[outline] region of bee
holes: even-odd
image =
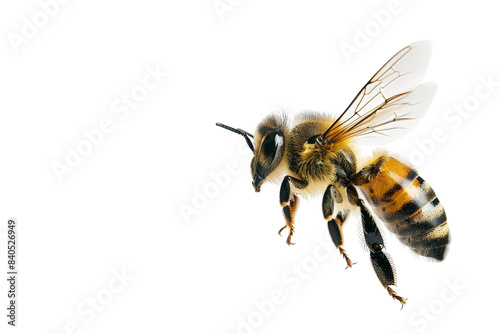
[[[279,235],[286,227],[289,233],[286,242],[290,245],[294,231],[294,219],[299,196],[323,193],[322,209],[332,241],[350,268],[353,264],[344,248],[343,225],[351,212],[360,212],[363,235],[376,276],[392,298],[400,302],[402,308],[407,300],[395,292],[396,274],[394,263],[385,249],[384,241],[377,223],[381,219],[387,228],[406,246],[419,255],[440,261],[444,259],[449,241],[449,233],[445,211],[434,191],[415,169],[387,152],[376,151],[370,159],[361,165],[358,152],[360,145],[382,145],[397,139],[411,130],[428,109],[438,87],[433,83],[420,83],[429,62],[432,46],[429,41],[420,41],[406,47],[397,53],[368,81],[345,110],[336,118],[312,112],[299,114],[292,120],[285,114],[270,114],[258,125],[255,136],[244,130],[217,123],[215,124],[243,136],[254,155],[251,162],[252,185],[257,193],[265,181],[281,182],[279,200],[285,220],[285,226],[279,230]],[[374,218],[372,210],[379,219]]]

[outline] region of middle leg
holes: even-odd
[[[353,263],[349,258],[344,248],[343,238],[342,227],[347,218],[349,211],[339,211],[333,219],[334,211],[334,202],[342,202],[342,197],[334,185],[329,185],[323,197],[323,201],[322,205],[324,217],[328,222],[328,227],[332,240],[337,248],[338,248],[341,254],[346,261],[348,267],[352,267]]]

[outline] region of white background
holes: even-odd
[[[216,10],[213,1],[70,1],[66,3],[25,0],[0,4],[1,37],[0,95],[0,258],[6,273],[6,227],[9,216],[18,220],[18,333],[322,333],[345,332],[404,333],[485,332],[497,323],[499,299],[497,265],[499,222],[496,208],[499,82],[498,11],[492,2],[374,1],[220,1],[230,8]],[[440,88],[430,109],[415,131],[386,148],[417,164],[420,174],[433,186],[446,210],[453,240],[446,261],[436,264],[411,254],[389,232],[385,233],[387,251],[393,256],[398,272],[398,293],[410,299],[402,312],[377,280],[358,235],[359,219],[351,218],[344,229],[347,251],[357,265],[344,271],[345,263],[332,244],[321,211],[321,197],[302,201],[296,217],[296,245],[289,247],[277,232],[284,224],[278,200],[279,185],[265,184],[258,195],[253,191],[249,169],[250,156],[242,138],[214,126],[218,121],[253,132],[259,121],[270,112],[285,109],[289,114],[312,109],[335,114],[343,110],[362,86],[394,53],[412,42],[424,39],[433,41],[433,56],[424,81],[436,81]],[[169,73],[126,115],[117,111],[124,94],[139,93],[150,69]],[[89,153],[59,179],[53,164],[65,164],[69,150],[80,146]],[[0,282],[1,332],[15,332],[6,323],[7,281]],[[88,147],[84,133],[94,131],[106,118],[112,122],[112,131],[95,137],[96,144]],[[347,58],[340,46],[349,44],[358,50]],[[222,175],[229,170],[233,173],[217,185],[211,175]],[[439,142],[429,143],[433,133],[439,133]],[[27,21],[40,26],[29,30]],[[359,31],[369,31],[364,40]],[[494,82],[487,88],[482,82]]]

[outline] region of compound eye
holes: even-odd
[[[263,152],[267,155],[271,154],[275,149],[274,140],[276,133],[269,133],[264,139],[262,144],[262,148]]]
[[[266,156],[273,155],[276,151],[279,146],[283,145],[283,136],[280,134],[276,132],[272,132],[267,135],[264,139],[262,144],[262,148],[263,152]]]

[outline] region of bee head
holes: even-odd
[[[259,192],[261,185],[268,176],[274,172],[279,165],[283,158],[285,150],[285,137],[284,132],[285,130],[286,118],[275,115],[270,115],[263,120],[259,125],[255,137],[255,141],[256,147],[254,151],[254,156],[251,163],[252,184],[256,192]]]
[[[255,137],[246,131],[238,128],[234,128],[217,122],[216,125],[241,135],[245,138],[247,144],[254,154],[254,156],[251,162],[252,184],[256,192],[260,192],[260,187],[263,182],[279,165],[284,155],[285,147],[285,138],[284,134],[286,126],[286,114],[281,115],[271,115],[267,117],[259,124]],[[254,139],[253,143],[250,138]]]

